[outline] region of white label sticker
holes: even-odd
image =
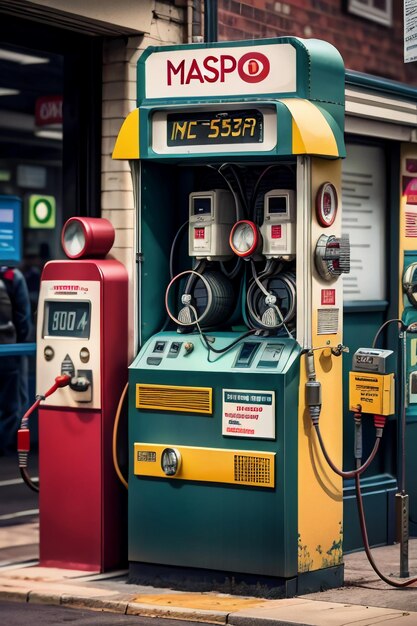
[[[222,408],[222,434],[227,436],[271,439],[275,439],[275,392],[271,391],[249,390],[223,389]]]

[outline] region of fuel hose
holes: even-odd
[[[54,393],[57,389],[65,387],[70,383],[71,377],[68,375],[60,375],[55,378],[54,384],[46,391],[44,395],[37,395],[35,401],[22,417],[20,428],[18,431],[17,446],[20,473],[23,480],[28,487],[35,492],[39,492],[39,482],[32,481],[27,469],[29,452],[30,450],[30,440],[29,419],[33,412],[37,409],[41,402]]]

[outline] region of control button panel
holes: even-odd
[[[182,344],[182,342],[175,341],[170,344],[170,346],[168,352],[168,358],[175,358],[179,355]]]
[[[283,350],[283,345],[274,343],[267,343],[261,355],[261,357],[257,365],[258,368],[266,367],[270,368],[273,367],[277,367],[279,360]]]
[[[146,361],[148,365],[152,365],[157,366],[162,362],[162,358],[160,357],[148,357]]]
[[[165,350],[167,343],[166,341],[156,341],[152,352],[162,354]]]
[[[233,367],[244,368],[248,368],[251,364],[260,345],[260,342],[244,342],[241,347]]]

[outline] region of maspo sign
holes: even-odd
[[[192,97],[249,95],[254,94],[290,93],[296,91],[296,50],[289,44],[256,46],[226,47],[163,51],[154,52],[146,59],[145,74],[146,99]]]

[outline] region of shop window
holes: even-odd
[[[343,277],[344,301],[380,301],[386,299],[386,269],[387,265],[386,252],[386,213],[385,152],[381,147],[347,144],[347,158],[343,161],[342,178],[342,197],[343,207],[342,230],[343,234],[349,234],[351,246],[351,272]]]
[[[379,23],[388,26],[392,26],[392,0],[348,0],[347,8],[348,12],[359,16]]]

